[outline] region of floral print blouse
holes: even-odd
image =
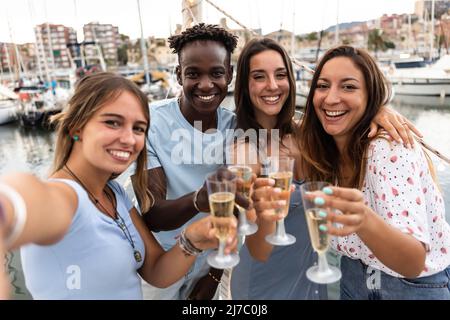
[[[380,137],[370,143],[363,191],[366,203],[370,207],[389,224],[403,232],[411,235],[424,244],[427,250],[425,267],[420,277],[431,275],[440,272],[450,265],[450,227],[445,218],[445,208],[442,195],[432,177],[423,149],[417,143],[414,149],[408,149],[393,141]],[[332,237],[332,247],[340,253],[354,259],[359,259],[365,264],[397,277],[403,277],[390,269],[380,262],[358,236],[355,233],[345,237]]]

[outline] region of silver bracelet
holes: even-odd
[[[5,245],[7,249],[11,247],[13,243],[17,240],[23,231],[25,224],[27,216],[26,204],[22,196],[13,188],[4,183],[0,183],[0,194],[3,194],[11,203],[13,207],[13,215],[14,215],[12,224],[11,231],[7,237],[4,241]]]
[[[184,252],[185,256],[196,256],[203,252],[203,250],[196,248],[185,235],[186,229],[183,229],[177,240],[177,242],[182,251]]]
[[[193,200],[193,204],[195,208],[198,212],[202,212],[201,211],[198,206],[197,204],[197,200],[199,192],[200,192],[201,188],[200,188],[196,190],[194,194]]]

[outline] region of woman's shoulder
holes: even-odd
[[[408,153],[412,150],[407,148],[402,144],[396,141],[390,136],[386,133],[387,134],[381,134],[379,135],[370,142],[369,147],[369,151],[373,152],[374,153],[390,153],[394,152],[401,153]]]
[[[378,163],[382,162],[389,166],[401,166],[407,163],[416,163],[418,164],[426,161],[422,147],[417,143],[411,148],[407,148],[401,143],[394,141],[390,136],[386,135],[384,136],[380,136],[372,140],[369,146],[368,155],[368,160],[372,162],[376,162]]]

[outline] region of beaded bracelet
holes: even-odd
[[[4,241],[6,248],[10,247],[17,239],[21,234],[24,228],[27,216],[26,205],[22,196],[13,188],[3,183],[0,183],[0,194],[3,194],[11,203],[13,207],[13,214],[14,216],[11,231],[8,236]]]
[[[221,281],[221,280],[217,278],[210,272],[208,274],[215,282],[220,283]]]
[[[196,248],[185,235],[185,229],[183,229],[177,240],[177,242],[179,246],[185,255],[186,256],[196,256],[200,254],[203,250]]]

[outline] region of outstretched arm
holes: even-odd
[[[18,238],[6,250],[15,248],[27,243],[34,243],[42,245],[47,245],[52,244],[60,240],[69,228],[78,203],[77,195],[73,189],[64,183],[58,182],[45,182],[30,174],[13,174],[4,176],[0,180],[0,185],[6,186],[6,188],[11,189],[24,201],[26,208],[26,219],[24,227]],[[0,191],[0,201],[4,210],[4,225],[6,236],[14,230],[15,222],[14,199],[9,195]]]
[[[149,229],[157,232],[177,229],[183,225],[200,212],[194,207],[194,199],[195,191],[173,200],[166,200],[166,188],[167,182],[165,173],[162,167],[157,168],[148,170],[148,188],[152,194],[155,200],[153,205],[148,212],[143,213],[144,220]],[[206,188],[202,188],[198,194],[196,203],[198,208],[204,212],[208,212],[209,210]]]
[[[169,251],[165,252],[148,229],[134,207],[130,213],[134,224],[139,232],[144,242],[146,253],[143,265],[139,271],[142,278],[151,284],[157,287],[167,287],[174,283],[187,273],[194,262],[196,257],[193,255],[187,255],[181,248],[178,243],[172,247]],[[186,227],[185,236],[192,244],[195,247],[202,250],[217,248],[218,242],[212,223],[212,216],[207,216],[193,223]],[[231,225],[231,234],[224,252],[228,253],[236,249],[237,243],[236,233],[237,221],[234,219],[230,221]]]

